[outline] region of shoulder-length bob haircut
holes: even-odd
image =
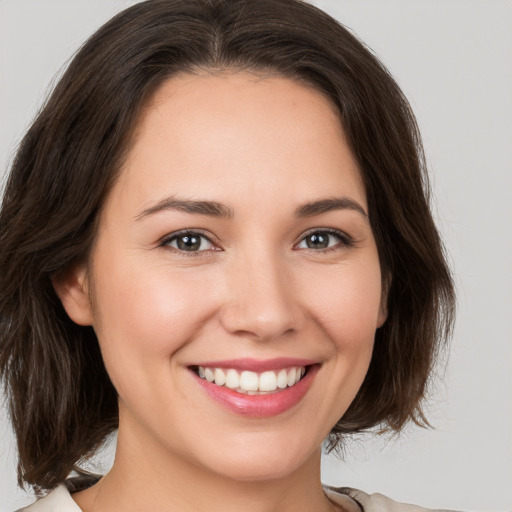
[[[336,106],[348,143],[359,165],[368,200],[369,216],[378,249],[388,304],[388,320],[376,333],[374,352],[366,379],[350,408],[332,429],[329,446],[333,447],[342,435],[377,427],[399,431],[408,420],[427,424],[421,408],[437,352],[451,332],[455,297],[451,277],[429,207],[429,192],[420,137],[410,106],[392,77],[374,55],[349,31],[317,8],[298,0],[150,0],[130,6],[99,29],[77,53],[19,146],[7,183],[0,214],[0,369],[8,395],[10,410],[19,449],[18,480],[39,490],[51,488],[65,479],[72,469],[91,454],[118,424],[117,396],[104,367],[93,328],[77,326],[68,318],[52,286],[52,277],[87,259],[95,237],[99,210],[123,163],[138,116],[152,94],[165,81],[179,73],[243,71],[286,77],[320,91]]]

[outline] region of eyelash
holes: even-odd
[[[319,252],[324,254],[333,251],[341,249],[350,247],[354,245],[354,240],[345,233],[341,231],[333,229],[326,229],[328,228],[320,229],[316,228],[304,234],[301,238],[299,242],[296,246],[303,242],[309,237],[313,235],[325,235],[332,236],[338,239],[338,243],[332,246],[322,249],[313,249],[309,248],[305,249],[317,253]]]
[[[164,237],[160,242],[159,247],[167,248],[181,255],[187,256],[198,257],[205,255],[201,253],[207,252],[213,250],[211,249],[206,250],[188,251],[177,248],[173,247],[172,248],[169,244],[178,239],[185,236],[196,237],[205,240],[214,247],[215,245],[209,237],[198,231],[188,230],[184,230],[182,231],[176,232]],[[215,251],[220,250],[218,249],[212,249]]]
[[[347,248],[353,246],[354,240],[345,233],[337,230],[325,229],[315,229],[308,232],[303,235],[297,244],[293,245],[295,250],[301,250],[296,248],[299,244],[303,242],[309,237],[313,235],[324,235],[332,236],[338,239],[338,243],[332,246],[321,249],[303,248],[302,250],[308,250],[317,253],[326,253],[343,248]],[[163,238],[159,243],[159,247],[167,248],[172,250],[177,253],[188,256],[197,257],[204,256],[203,253],[212,251],[211,249],[190,251],[183,250],[176,247],[171,247],[170,244],[181,237],[189,236],[199,238],[206,241],[213,246],[215,246],[214,242],[204,234],[198,231],[188,230],[178,231]],[[218,248],[213,251],[220,251]]]

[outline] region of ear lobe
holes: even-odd
[[[385,322],[388,316],[388,294],[391,284],[391,278],[389,277],[385,279],[382,286],[381,297],[378,316],[377,321],[377,328],[380,328]]]
[[[387,306],[387,297],[383,296],[379,309],[379,312],[377,320],[377,328],[380,328],[384,324],[386,320],[388,315]]]
[[[93,321],[93,317],[88,285],[86,264],[80,265],[61,273],[56,274],[52,278],[52,282],[54,289],[70,319],[79,325],[88,326],[92,325]]]

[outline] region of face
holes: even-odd
[[[345,141],[339,119],[331,104],[318,92],[284,78],[262,78],[240,73],[221,75],[185,75],[171,79],[161,87],[143,113],[124,167],[104,206],[90,265],[76,272],[77,291],[59,293],[70,316],[79,323],[93,325],[98,337],[106,367],[120,398],[119,449],[140,450],[139,456],[168,457],[210,472],[242,480],[278,478],[292,473],[318,456],[322,441],[355,397],[369,366],[375,332],[385,319],[381,297],[381,276],[376,246],[367,215],[366,196],[357,165]]]

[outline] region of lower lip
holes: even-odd
[[[230,410],[236,413],[244,416],[261,418],[275,416],[285,412],[298,404],[307,392],[320,366],[316,364],[308,367],[308,370],[304,377],[295,385],[273,393],[258,395],[248,395],[237,392],[224,386],[218,386],[200,377],[194,373],[197,382],[208,395],[216,401]]]

